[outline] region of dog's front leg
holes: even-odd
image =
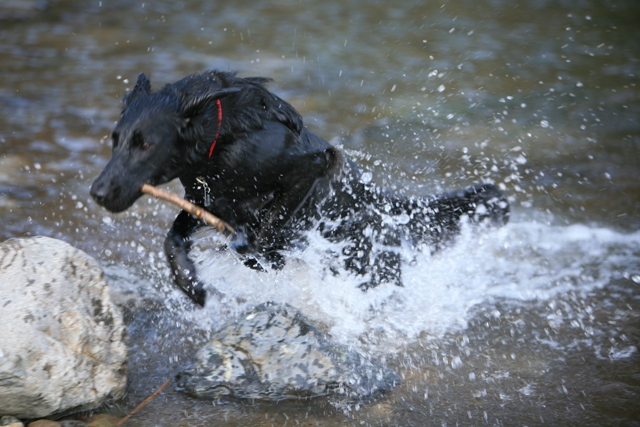
[[[185,211],[182,211],[176,218],[165,240],[164,247],[171,269],[175,282],[181,290],[195,302],[201,306],[205,306],[206,293],[202,283],[197,280],[195,265],[188,256],[191,245],[190,237],[194,231],[202,225],[202,223]]]

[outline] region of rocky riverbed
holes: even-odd
[[[105,414],[93,417],[92,410],[123,397],[126,385],[128,336],[121,311],[113,302],[117,290],[110,289],[97,262],[83,252],[61,241],[44,237],[12,239],[0,244],[0,281],[3,309],[0,313],[0,321],[6,329],[0,338],[2,361],[0,365],[0,413],[3,417],[0,425],[23,426],[21,419],[42,419],[28,423],[29,427],[104,427],[117,424],[121,418]],[[176,389],[196,397],[217,399],[225,397],[275,401],[332,396],[334,404],[375,401],[395,389],[401,380],[391,369],[345,345],[335,342],[295,308],[284,304],[264,303],[244,313],[221,328],[176,375]],[[127,296],[116,295],[115,300],[127,301]],[[49,420],[43,417],[52,417],[61,421]]]

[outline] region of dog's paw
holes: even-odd
[[[206,302],[206,292],[202,286],[203,285],[199,283],[193,290],[193,293],[189,296],[194,302],[202,307],[204,307]]]
[[[206,291],[203,284],[197,281],[194,281],[187,284],[178,283],[181,290],[194,302],[204,308],[206,301]]]

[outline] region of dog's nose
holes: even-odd
[[[97,180],[93,182],[93,183],[90,190],[90,194],[98,204],[102,205],[105,198],[107,194],[106,187],[106,186],[101,184],[98,180]]]

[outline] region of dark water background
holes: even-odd
[[[511,197],[514,223],[532,235],[532,223],[563,232],[578,224],[611,236],[606,250],[566,253],[566,265],[578,269],[574,288],[551,298],[515,302],[503,294],[472,309],[465,328],[434,338],[401,343],[390,362],[404,377],[403,385],[383,403],[342,410],[324,401],[274,404],[195,401],[169,390],[131,421],[131,425],[486,425],[640,425],[640,238],[640,24],[640,3],[633,1],[478,1],[428,2],[332,1],[216,2],[35,0],[0,2],[0,239],[40,234],[60,238],[90,253],[106,265],[121,265],[142,283],[168,288],[161,243],[176,210],[146,197],[125,215],[111,216],[91,201],[87,190],[110,156],[109,136],[120,111],[120,98],[143,70],[157,87],[193,72],[215,68],[274,78],[272,89],[299,109],[311,130],[340,145],[382,185],[402,192],[425,195],[482,181],[496,181]],[[130,317],[132,337],[131,378],[128,397],[108,410],[123,414],[154,390],[208,332],[196,328],[187,343],[182,330],[173,337],[171,323],[181,323],[171,307],[151,305],[149,314],[134,310]],[[504,258],[523,263],[529,255],[504,249]],[[586,276],[604,279],[604,285],[581,285]],[[540,256],[535,240],[518,245]]]

